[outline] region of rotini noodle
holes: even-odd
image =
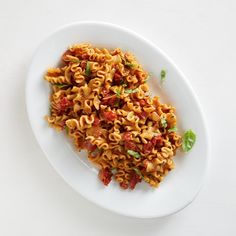
[[[78,150],[84,149],[88,151],[88,159],[99,168],[99,179],[107,186],[113,177],[123,189],[134,189],[137,183],[143,181],[154,187],[158,186],[166,174],[174,168],[173,158],[176,153],[177,148],[181,146],[181,138],[174,129],[176,122],[175,108],[168,104],[162,104],[157,96],[152,98],[146,94],[149,89],[146,81],[149,75],[142,67],[131,53],[125,53],[120,49],[109,50],[105,48],[98,48],[86,43],[71,45],[62,56],[62,62],[60,67],[48,69],[44,79],[50,83],[52,88],[52,93],[50,97],[50,115],[45,117],[49,125],[58,130],[64,130],[73,141]]]

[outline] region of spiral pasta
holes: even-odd
[[[137,183],[143,181],[156,188],[168,172],[174,168],[173,158],[176,153],[177,148],[181,146],[181,136],[177,134],[175,129],[176,121],[175,108],[168,104],[162,104],[157,96],[152,98],[146,94],[149,89],[146,83],[148,73],[144,70],[131,53],[125,53],[119,48],[112,50],[93,47],[89,44],[74,44],[62,56],[61,67],[48,69],[44,79],[50,83],[52,88],[50,99],[50,115],[46,116],[49,125],[58,130],[66,130],[68,136],[72,138],[77,149],[84,149],[88,151],[88,159],[99,168],[99,179],[107,186],[112,179],[118,182],[122,189],[134,189]]]

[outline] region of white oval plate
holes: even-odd
[[[35,53],[29,69],[26,91],[26,102],[29,119],[34,133],[38,142],[51,164],[64,179],[71,186],[84,197],[102,207],[117,213],[129,216],[143,218],[149,218],[165,216],[176,212],[188,205],[192,201],[199,191],[205,177],[208,159],[208,141],[206,127],[201,109],[194,93],[184,76],[176,66],[160,49],[150,42],[135,33],[121,27],[107,23],[91,22],[80,22],[71,24],[63,27],[53,33],[43,41]],[[125,190],[121,190],[117,184],[111,182],[108,187],[104,187],[97,178],[97,170],[86,159],[86,154],[76,152],[67,137],[62,133],[58,133],[47,125],[44,116],[49,112],[49,85],[42,79],[47,67],[56,66],[59,61],[62,54],[72,43],[89,42],[99,47],[114,48],[118,47],[130,51],[134,54],[145,69],[153,74],[153,78],[148,82],[151,88],[152,95],[156,94],[161,96],[162,102],[169,102],[177,108],[177,114],[180,132],[190,128],[196,132],[197,136],[197,141],[194,147],[189,154],[183,155],[180,151],[175,158],[176,168],[170,172],[161,184],[159,188],[155,189],[150,188],[147,184],[139,184],[134,191]],[[167,70],[167,76],[166,80],[160,89],[159,82],[157,78],[163,68]]]

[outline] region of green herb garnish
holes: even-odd
[[[191,130],[187,130],[184,134],[182,144],[182,148],[184,152],[187,152],[191,150],[196,140],[196,134],[190,129]]]
[[[90,64],[89,61],[87,61],[86,68],[85,72],[86,76],[90,76],[91,72]]]
[[[132,156],[136,158],[137,159],[141,158],[141,155],[139,153],[132,150],[128,150],[127,153]]]
[[[168,128],[168,132],[177,132],[177,130],[178,130],[176,126],[173,127],[169,129]]]
[[[161,127],[164,128],[168,127],[167,126],[167,122],[165,118],[161,118],[160,123],[161,123]]]
[[[144,178],[141,172],[138,168],[133,167],[132,169],[136,172],[135,173],[143,179]]]
[[[135,64],[133,64],[129,62],[127,62],[126,61],[125,66],[127,66],[131,68],[136,68],[138,66]]]
[[[81,61],[78,59],[73,58],[69,60],[74,63],[79,63]]]
[[[165,70],[161,70],[160,77],[161,75],[161,83],[163,83],[166,79],[166,71]]]
[[[67,84],[60,84],[56,83],[58,84],[54,84],[52,85],[59,87],[57,88],[62,88],[70,86]]]
[[[119,99],[120,98],[121,92],[122,91],[118,90],[116,91],[116,95]]]
[[[126,89],[124,92],[128,94],[130,94],[135,93],[139,91],[139,89]]]

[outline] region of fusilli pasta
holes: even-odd
[[[108,185],[112,178],[124,189],[134,189],[137,183],[143,181],[156,188],[167,173],[174,168],[173,158],[177,149],[181,144],[181,136],[177,134],[175,129],[176,121],[175,108],[167,104],[162,104],[157,96],[153,98],[147,95],[148,89],[146,82],[148,75],[131,53],[125,53],[120,49],[111,50],[93,47],[89,44],[74,44],[62,56],[61,67],[48,69],[44,79],[50,83],[52,88],[52,93],[50,97],[50,115],[46,117],[48,124],[58,130],[66,130],[68,135],[72,138],[77,149],[87,149],[89,160],[99,168],[99,177],[104,185]]]

